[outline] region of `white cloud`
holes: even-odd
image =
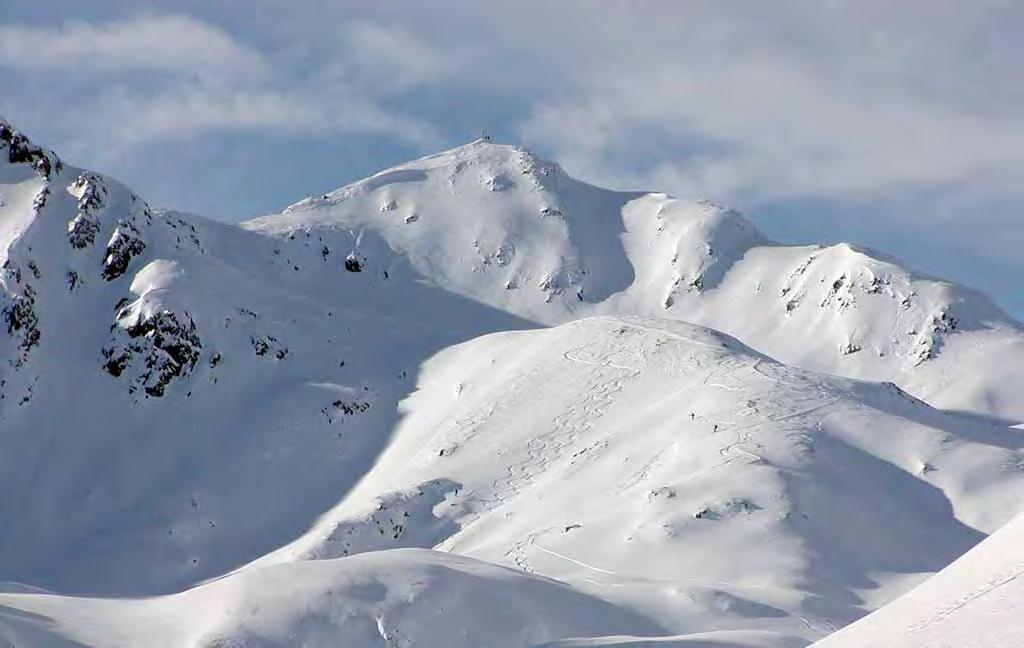
[[[378,91],[393,90],[405,90],[443,81],[459,70],[460,58],[453,50],[442,51],[402,26],[386,25],[377,22],[361,21],[348,27],[343,33],[344,43],[339,64],[354,76]]]
[[[383,111],[370,102],[353,97],[310,95],[302,91],[281,91],[263,88],[219,88],[201,84],[179,85],[155,94],[118,91],[105,96],[80,119],[109,125],[104,133],[89,133],[88,139],[102,138],[106,157],[116,157],[129,147],[161,141],[180,140],[212,134],[247,131],[254,137],[285,137],[303,135],[376,134],[423,146],[437,146],[440,138],[427,124]]]
[[[387,30],[370,22],[357,23],[346,29],[339,58],[316,58],[301,65],[268,57],[229,33],[195,18],[176,15],[143,15],[120,21],[97,23],[72,21],[56,27],[0,26],[0,73],[4,66],[30,83],[50,84],[55,97],[68,77],[42,75],[50,70],[87,78],[74,99],[79,110],[68,113],[60,106],[51,106],[66,131],[75,133],[66,145],[74,150],[103,150],[102,159],[114,159],[136,145],[221,133],[246,132],[276,136],[359,134],[381,135],[420,146],[439,146],[440,137],[422,120],[380,107],[380,98],[400,88],[438,78],[447,63],[410,35]]]
[[[709,13],[678,11],[669,22],[676,28],[668,35],[658,26],[639,37],[630,33],[630,18],[622,17],[621,46],[607,41],[591,42],[596,61],[580,66],[578,76],[567,79],[567,90],[540,101],[522,127],[525,138],[554,150],[568,168],[605,183],[636,182],[725,198],[747,197],[776,199],[782,197],[864,198],[888,192],[934,186],[991,184],[993,189],[1005,189],[1006,170],[1024,171],[1024,97],[1012,95],[1002,86],[1024,81],[1018,71],[994,58],[986,66],[977,64],[987,33],[975,33],[977,17],[933,25],[923,17],[912,36],[898,29],[909,16],[828,2],[826,12],[803,11],[799,20],[779,6],[773,19],[756,13],[738,18],[727,10]]]
[[[100,24],[76,21],[53,27],[33,27],[21,25],[0,26],[0,65],[23,70],[40,70],[55,69],[78,72],[121,72],[134,70],[181,73],[189,75],[233,75],[254,76],[260,74],[266,65],[257,52],[239,43],[229,34],[208,24],[186,16],[172,15],[143,15],[124,20]]]

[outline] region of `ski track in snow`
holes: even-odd
[[[562,458],[564,450],[573,446],[577,437],[583,435],[612,402],[612,396],[623,389],[625,382],[639,374],[641,368],[617,363],[607,358],[591,359],[583,356],[580,352],[592,346],[588,343],[563,352],[564,359],[600,369],[611,368],[623,373],[591,385],[582,402],[582,413],[578,418],[573,416],[574,410],[555,416],[552,431],[530,440],[527,446],[528,458],[509,467],[505,478],[492,484],[496,494],[490,502],[492,511],[521,491],[547,464]],[[748,413],[749,407],[739,406],[713,419],[721,421],[715,434],[735,433],[735,438],[716,450],[725,459],[688,477],[691,481],[736,461],[746,460],[749,464],[763,463],[764,458],[743,446],[752,442],[750,430],[807,416],[836,404],[839,398],[832,398],[800,410],[760,419],[749,423],[736,421]],[[518,568],[528,573],[536,572],[527,555],[530,550],[537,549],[597,571],[606,571],[554,552],[535,543],[536,539],[556,527],[549,527],[532,533],[514,543],[506,554]],[[616,487],[615,492],[621,493],[643,482],[660,463],[666,460],[669,450],[683,438],[681,434],[669,444],[654,453],[644,465]],[[720,352],[722,347],[671,332],[625,321],[622,326],[646,331]],[[729,375],[745,368],[777,384],[792,387],[805,384],[770,376],[759,369],[762,359],[758,358],[751,364],[741,364],[731,368]],[[712,381],[712,377],[725,378],[716,367],[703,380],[701,384],[734,393],[747,391],[743,388]],[[600,405],[588,410],[587,403],[596,402]],[[701,415],[700,419],[709,421],[708,415]],[[819,630],[808,623],[809,629]],[[732,587],[735,583],[721,583]]]

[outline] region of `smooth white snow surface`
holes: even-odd
[[[904,270],[892,261],[843,245],[826,248],[788,247],[769,242],[738,214],[704,203],[593,188],[519,149],[481,141],[402,166],[238,228],[171,211],[156,211],[112,178],[66,166],[0,124],[0,588],[0,635],[16,645],[387,646],[803,646],[872,612],[942,569],[1024,509],[1024,460],[1019,423],[1024,417],[1024,334],[982,295]]]
[[[988,539],[923,584],[887,606],[815,645],[824,648],[840,648],[882,645],[897,648],[984,648],[996,646],[1024,646],[1024,516],[1019,516]]]
[[[244,571],[176,595],[143,600],[71,599],[47,595],[0,595],[0,618],[7,620],[7,641],[17,645],[65,646],[63,637],[89,645],[170,647],[183,646],[428,646],[496,648],[537,645],[556,638],[620,632],[659,633],[658,625],[548,579],[527,575],[452,554],[421,550],[399,550],[369,553],[341,560],[306,562]],[[3,612],[9,603],[21,612]]]

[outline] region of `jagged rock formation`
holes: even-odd
[[[200,358],[202,347],[194,321],[187,313],[179,315],[169,309],[149,313],[140,299],[121,310],[112,331],[111,340],[102,350],[105,371],[115,377],[121,377],[127,370],[134,369],[134,375],[129,386],[129,392],[134,394],[136,387],[141,387],[148,396],[161,397],[172,380],[190,374]]]

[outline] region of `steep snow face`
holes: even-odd
[[[138,601],[72,598],[40,594],[0,594],[0,635],[14,646],[61,647],[73,645],[177,647],[184,646],[304,646],[310,648],[443,646],[447,648],[514,648],[532,646],[564,638],[613,634],[660,635],[661,629],[649,620],[551,580],[520,573],[464,557],[424,550],[399,550],[367,554],[334,561],[308,562],[240,572],[180,594]]]
[[[1024,474],[1018,436],[1010,430],[940,413],[893,386],[830,378],[786,367],[748,349],[732,338],[695,326],[656,320],[604,318],[582,320],[547,330],[490,335],[445,351],[428,362],[417,389],[402,405],[403,417],[389,446],[362,482],[307,535],[256,564],[337,557],[401,546],[432,546],[556,578],[617,604],[652,616],[674,634],[735,629],[764,630],[812,641],[852,621],[908,586],[907,575],[933,573],[966,550],[1024,506]]]
[[[672,199],[666,195],[611,192],[572,180],[554,164],[542,161],[524,150],[480,141],[447,152],[405,164],[321,197],[304,200],[279,215],[244,223],[247,229],[279,235],[306,231],[376,233],[396,252],[409,258],[416,272],[443,287],[541,323],[552,324],[594,313],[639,314],[692,321],[729,333],[783,361],[817,371],[896,383],[938,407],[1024,421],[1024,406],[1014,386],[1024,380],[1024,333],[986,298],[966,289],[912,274],[884,257],[843,244],[830,247],[787,247],[770,242],[739,214],[703,202]]]
[[[346,258],[349,250],[309,235],[279,241],[184,214],[154,211],[127,188],[102,175],[61,165],[49,153],[49,174],[33,163],[0,161],[2,221],[0,292],[0,513],[5,531],[0,538],[1,577],[55,589],[109,594],[170,591],[216,575],[294,539],[347,490],[373,462],[395,420],[395,405],[410,389],[420,362],[445,346],[490,331],[524,326],[522,320],[413,280],[401,257],[384,263],[376,251],[356,269]],[[410,322],[407,315],[434,308],[441,315]],[[372,232],[361,239],[361,249],[375,250]]]
[[[1019,516],[992,536],[914,590],[865,618],[815,645],[824,648],[858,648],[862,646],[890,646],[894,648],[930,648],[940,646],[954,646],[958,648],[1009,648],[1024,645],[1024,562],[1021,556],[1021,547],[1024,542],[1024,516]]]

